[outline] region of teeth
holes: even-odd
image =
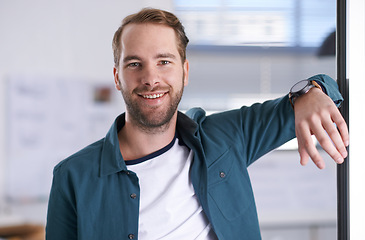
[[[162,97],[164,94],[165,93],[160,93],[162,94],[157,94],[147,95],[143,95],[144,98],[150,99],[154,99]]]

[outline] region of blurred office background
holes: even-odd
[[[114,89],[112,72],[113,60],[111,46],[112,36],[124,17],[145,7],[158,7],[174,12],[181,18],[190,39],[187,55],[190,62],[190,81],[180,106],[182,111],[195,106],[203,107],[209,112],[225,110],[284,95],[295,82],[319,73],[326,73],[335,79],[334,33],[336,17],[336,0],[136,0],[132,1],[116,0],[98,1],[94,0],[60,1],[36,0],[0,0],[0,227],[22,223],[45,224],[47,200],[52,178],[52,169],[59,161],[88,144],[103,137],[116,116],[124,110],[122,96]],[[295,140],[265,156],[250,167],[251,179],[255,193],[263,240],[295,239],[299,240],[336,239],[336,187],[335,164],[326,157],[326,170],[317,170],[313,164],[301,168]]]

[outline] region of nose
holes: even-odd
[[[149,65],[144,67],[146,68],[143,69],[142,82],[143,84],[149,86],[153,88],[154,87],[160,82],[159,77],[159,75],[157,67],[152,64]]]

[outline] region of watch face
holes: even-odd
[[[308,85],[309,81],[307,80],[303,80],[301,81],[300,81],[293,86],[291,90],[292,93],[294,93],[298,92],[302,90]]]

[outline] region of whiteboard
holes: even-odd
[[[48,198],[51,184],[53,167],[60,161],[85,146],[101,138],[105,135],[117,114],[125,110],[120,104],[116,104],[117,99],[114,95],[113,87],[108,83],[95,83],[88,80],[31,76],[16,76],[7,79],[6,91],[7,95],[6,112],[6,154],[5,165],[7,169],[5,176],[5,196],[7,200],[23,202]],[[111,96],[102,98],[99,93],[105,91]],[[122,102],[121,96],[118,101]]]

